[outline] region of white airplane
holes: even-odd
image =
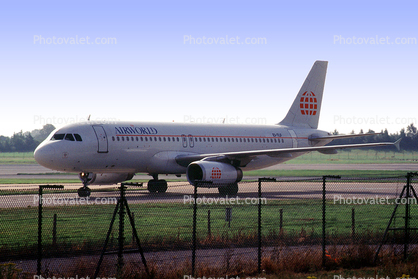
[[[190,184],[205,187],[217,187],[220,193],[233,195],[238,192],[238,183],[243,177],[243,171],[259,169],[278,164],[312,151],[317,151],[327,154],[337,154],[337,149],[395,145],[399,148],[399,139],[396,143],[387,142],[377,143],[324,146],[334,139],[361,136],[366,135],[334,135],[317,129],[328,61],[316,61],[302,86],[285,118],[276,125],[248,125],[163,123],[141,122],[119,122],[111,124],[86,122],[68,125],[53,131],[49,137],[37,147],[34,153],[35,160],[41,165],[54,170],[66,172],[78,172],[84,186],[78,190],[79,196],[90,196],[88,185],[98,185],[113,184],[132,179],[135,173],[147,173],[154,178],[147,183],[148,192],[166,192],[168,182],[158,179],[158,174],[174,174],[178,176],[185,174]]]

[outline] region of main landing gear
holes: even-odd
[[[238,183],[232,183],[225,186],[218,187],[218,191],[220,195],[227,196],[225,195],[232,196],[237,195],[238,191]]]
[[[91,193],[91,189],[88,187],[87,186],[90,180],[89,175],[89,173],[81,173],[79,177],[81,178],[83,183],[83,187],[79,188],[77,192],[78,192],[79,197],[89,197]]]
[[[165,193],[167,190],[167,181],[165,180],[159,180],[158,178],[158,174],[154,175],[152,175],[153,177],[153,179],[148,181],[147,188],[150,193],[154,193],[158,192],[161,193]]]

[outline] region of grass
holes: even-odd
[[[414,151],[403,151],[399,152],[393,151],[377,151],[370,149],[369,150],[363,149],[354,149],[348,150],[339,151],[339,153],[334,155],[328,155],[317,152],[312,152],[291,160],[286,164],[365,164],[369,163],[374,164],[409,163],[418,163],[418,152]],[[0,153],[0,164],[37,164],[33,157],[33,152],[7,152],[5,153]]]
[[[1,153],[0,151],[0,164],[37,164],[33,156],[33,152],[9,152]]]
[[[46,254],[60,254],[95,253],[100,250],[108,230],[115,205],[89,205],[87,206],[73,206],[45,207],[43,211],[43,243],[48,248]],[[321,200],[311,199],[270,201],[262,208],[263,245],[276,245],[278,241],[287,245],[309,245],[321,243],[322,205]],[[135,216],[135,223],[143,245],[147,251],[189,249],[192,236],[192,205],[173,203],[147,203],[145,204],[131,204],[130,208]],[[197,233],[200,248],[242,247],[253,246],[257,243],[257,205],[248,206],[238,205],[232,206],[232,216],[231,227],[225,220],[225,205],[202,205],[198,207],[197,224]],[[27,251],[35,249],[37,241],[37,219],[38,209],[36,205],[28,208],[1,209],[0,239],[2,260],[8,259],[13,255],[25,258]],[[369,243],[378,243],[387,224],[394,205],[368,205],[355,205],[356,240]],[[327,206],[327,233],[330,238],[330,243],[350,243],[354,240],[351,235],[351,206],[341,205],[328,201]],[[57,247],[52,247],[52,222],[54,214],[57,214]],[[117,230],[119,222],[117,218],[111,234],[110,247],[116,248],[117,243]],[[127,247],[132,244],[131,230],[126,217],[125,224],[126,242]],[[208,210],[211,210],[211,236],[208,235]],[[283,228],[279,229],[280,209],[283,209]],[[398,220],[398,226],[402,222]],[[413,237],[412,242],[417,241]]]
[[[338,151],[338,154],[330,155],[324,154],[317,152],[311,152],[291,160],[284,164],[381,164],[418,163],[418,152],[414,151],[403,151],[399,152],[395,151],[378,151],[370,149],[352,149],[348,150]]]
[[[374,177],[378,176],[382,177],[405,176],[407,171],[395,170],[307,170],[302,169],[298,170],[260,170],[244,172],[246,176],[263,177],[321,177],[325,175],[338,175],[344,177]],[[418,164],[417,167],[418,170]]]

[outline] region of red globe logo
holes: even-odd
[[[221,171],[218,167],[214,167],[212,168],[211,177],[213,179],[220,179],[221,177]]]
[[[309,92],[307,91],[303,93],[301,98],[300,101],[300,107],[302,115],[316,115],[317,111],[317,98],[316,98],[314,93],[311,91]]]

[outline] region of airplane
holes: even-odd
[[[147,182],[147,190],[152,193],[158,192],[162,193],[167,191],[167,182],[158,178],[160,174],[173,174],[180,176],[185,174],[190,184],[200,187],[216,187],[221,195],[235,195],[238,191],[238,184],[243,176],[243,171],[259,169],[282,163],[312,151],[316,151],[326,154],[336,154],[338,149],[383,146],[395,146],[399,148],[399,140],[394,143],[388,142],[325,146],[334,139],[364,136],[369,134],[335,135],[317,129],[320,113],[328,61],[316,61],[311,69],[285,118],[275,125],[249,125],[174,123],[133,122],[97,123],[89,121],[68,125],[53,131],[34,151],[34,158],[41,165],[53,170],[78,173],[83,185],[78,191],[79,196],[86,197],[90,195],[89,185],[99,185],[114,184],[132,179],[135,173],[147,173],[153,178]]]

